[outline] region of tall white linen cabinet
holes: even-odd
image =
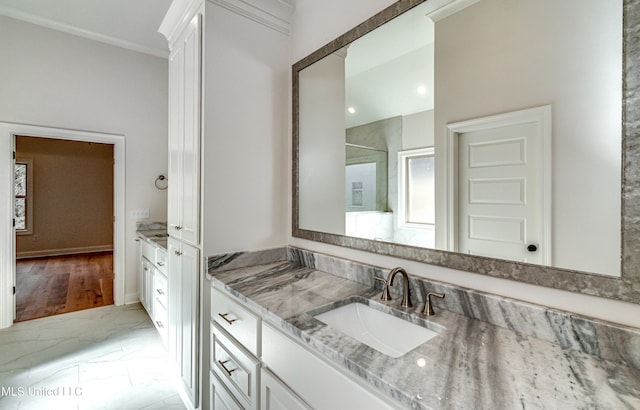
[[[193,409],[208,409],[211,405],[209,394],[210,296],[209,284],[206,280],[206,256],[235,251],[263,249],[287,244],[287,190],[283,183],[287,178],[288,127],[289,43],[290,20],[294,9],[292,0],[173,0],[159,30],[168,40],[170,52],[169,61],[168,216],[168,344],[169,356],[182,399],[187,407]]]

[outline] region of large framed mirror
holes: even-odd
[[[471,272],[636,303],[640,303],[640,182],[638,142],[640,77],[640,1],[636,0],[401,0],[293,65],[293,236]]]

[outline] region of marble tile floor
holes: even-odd
[[[160,337],[147,314],[139,304],[124,306],[109,306],[16,323],[11,328],[0,330],[0,409],[54,409],[58,410],[131,409],[185,409],[170,376],[167,353],[162,345]]]

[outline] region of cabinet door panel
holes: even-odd
[[[201,102],[201,14],[196,14],[174,45],[169,61],[169,139],[168,230],[169,234],[190,244],[199,245],[200,176]]]
[[[178,182],[182,180],[182,141],[184,138],[184,90],[184,45],[178,41],[169,59],[169,122],[168,145],[168,213],[167,218],[168,226],[168,234],[179,237],[180,232],[176,228],[180,226],[181,222],[182,192],[182,184]]]
[[[312,408],[308,405],[284,384],[267,370],[262,368],[261,377],[261,410],[279,410],[310,409]]]
[[[173,238],[169,238],[168,242],[169,248],[168,308],[169,324],[169,350],[171,359],[182,382],[184,392],[189,398],[194,406],[197,407],[198,389],[198,353],[197,344],[198,340],[199,272],[199,249],[183,243]]]
[[[184,43],[185,64],[184,77],[184,137],[182,151],[182,187],[183,191],[181,231],[183,240],[196,246],[199,242],[200,172],[200,106],[201,81],[200,77],[201,57],[201,15],[197,14],[191,21]]]

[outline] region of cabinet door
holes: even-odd
[[[168,228],[170,235],[194,245],[199,243],[200,174],[201,102],[201,14],[196,14],[174,45],[169,61],[169,159]]]
[[[308,405],[275,376],[273,375],[267,370],[263,368],[261,374],[261,410],[282,410],[305,409],[310,409],[312,408]]]
[[[136,239],[137,255],[137,295],[140,302],[144,307],[145,302],[144,279],[144,267],[142,254],[141,243],[141,239]]]
[[[168,290],[169,318],[169,349],[171,358],[182,382],[184,391],[191,401],[194,407],[197,407],[198,387],[198,344],[199,268],[199,249],[183,243],[173,238],[169,238],[169,286]]]

